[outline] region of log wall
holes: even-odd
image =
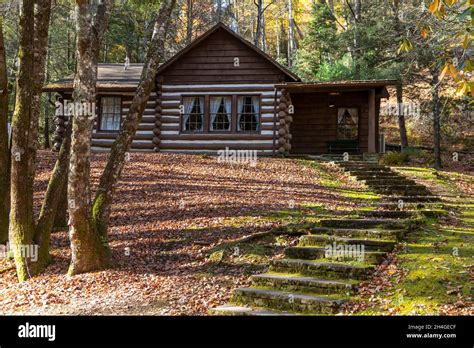
[[[323,154],[328,152],[327,142],[337,138],[337,116],[338,108],[343,107],[355,107],[359,109],[359,139],[361,152],[367,152],[368,148],[368,91],[354,91],[352,92],[343,92],[338,96],[331,97],[335,104],[334,108],[329,107],[329,100],[328,93],[291,93],[292,101],[295,109],[293,119],[290,129],[292,137],[291,144],[291,154]],[[376,148],[378,148],[378,119],[380,99],[376,98]]]
[[[273,84],[245,84],[225,85],[221,84],[215,85],[178,85],[162,84],[161,89],[161,114],[157,116],[160,120],[160,135],[159,150],[165,152],[204,153],[215,153],[219,150],[223,150],[227,147],[237,150],[256,150],[261,154],[272,154],[274,149],[274,140],[276,133],[274,113],[275,93]],[[241,133],[237,132],[221,133],[204,132],[200,133],[181,133],[181,118],[180,107],[183,97],[188,95],[194,96],[207,95],[214,96],[237,95],[259,95],[261,99],[261,116],[260,133]]]

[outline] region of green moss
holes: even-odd
[[[398,267],[405,270],[406,274],[399,283],[393,281],[392,288],[382,292],[378,296],[388,301],[384,308],[372,307],[360,313],[369,315],[374,314],[382,314],[389,310],[400,315],[417,314],[438,315],[443,304],[452,304],[462,299],[467,302],[472,296],[472,285],[469,278],[469,271],[472,266],[472,259],[474,255],[474,211],[472,207],[461,213],[461,226],[442,225],[432,218],[427,219],[427,225],[419,231],[409,235],[405,251],[398,255]]]

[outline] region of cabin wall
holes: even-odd
[[[153,151],[154,147],[152,140],[154,136],[153,131],[155,127],[156,101],[156,93],[152,92],[149,99],[141,121],[133,140],[131,148],[131,151]],[[104,132],[98,130],[98,118],[95,119],[92,137],[92,150],[96,152],[107,151],[110,149],[117,135],[117,132]],[[98,95],[100,96],[116,96],[122,98],[122,121],[127,115],[130,107],[132,103],[135,91],[129,92],[103,92]],[[97,101],[97,106],[99,106],[99,101]]]
[[[227,147],[237,150],[256,150],[261,154],[273,154],[274,142],[278,140],[275,130],[275,93],[273,84],[241,84],[225,85],[221,84],[197,85],[174,85],[166,83],[160,86],[160,105],[158,109],[162,112],[157,116],[160,120],[160,129],[159,150],[165,152],[202,153],[214,153]],[[185,133],[181,131],[181,114],[179,108],[182,102],[182,97],[188,95],[197,96],[204,95],[215,96],[234,95],[261,95],[261,116],[260,133],[240,133],[236,132],[218,133],[205,132],[201,133]]]
[[[141,121],[132,143],[131,151],[153,151],[155,147],[153,143],[155,125],[156,109],[156,93],[152,92],[149,99]],[[97,152],[102,152],[109,151],[119,132],[101,131],[98,130],[98,116],[94,121],[92,135],[92,151]],[[99,115],[99,101],[101,96],[114,96],[121,97],[122,101],[121,115],[123,121],[127,115],[135,93],[134,91],[125,92],[121,91],[115,92],[99,92],[96,104],[96,114]],[[56,129],[53,142],[56,150],[58,150],[62,141],[67,123],[68,123],[68,118],[61,115],[56,115],[55,120]],[[72,99],[71,94],[63,94],[62,97],[69,101]]]
[[[292,81],[290,77],[286,76],[282,71],[272,64],[265,58],[228,33],[222,30],[213,34],[188,52],[184,53],[179,59],[161,72],[160,75],[166,84],[183,85],[202,84],[262,84],[277,83],[287,81]]]
[[[368,91],[355,91],[353,92],[341,92],[340,95],[331,97],[331,101],[335,103],[335,107],[329,107],[329,97],[327,92],[323,93],[290,93],[294,107],[294,115],[290,130],[292,135],[291,148],[291,154],[323,154],[328,152],[327,142],[337,138],[337,110],[341,107],[355,107],[359,109],[359,144],[361,152],[367,152],[368,148]],[[378,116],[380,103],[380,99],[376,98],[376,145],[378,150]]]

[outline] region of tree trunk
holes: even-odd
[[[56,213],[53,227],[53,231],[62,230],[67,229],[68,225],[68,215],[67,211],[68,207],[67,192],[67,179],[65,184],[64,184],[60,193],[59,201]],[[66,178],[68,175],[68,171],[66,171]],[[68,160],[69,162],[69,157]]]
[[[357,81],[361,78],[360,71],[360,56],[361,52],[360,43],[360,31],[361,9],[362,7],[361,0],[355,0],[354,13],[354,43],[353,50],[354,72],[354,77]]]
[[[262,26],[263,4],[263,0],[256,0],[254,2],[257,7],[256,29],[254,39],[254,45],[260,48],[262,47]]]
[[[95,112],[97,72],[100,44],[107,26],[110,12],[109,2],[103,2],[98,5],[96,14],[92,15],[92,7],[87,0],[76,0],[76,24],[77,40],[76,47],[78,63],[74,84],[73,100],[76,106],[81,106],[82,112],[73,115],[73,124],[71,145],[70,168],[68,178],[68,204],[70,220],[69,234],[71,243],[72,257],[69,273],[71,275],[103,269],[108,266],[107,255],[98,234],[94,233],[91,223],[90,162],[91,139],[93,123]]]
[[[30,263],[30,254],[25,253],[26,248],[34,248],[33,239],[35,233],[33,210],[33,188],[35,173],[35,164],[38,141],[38,126],[40,110],[40,96],[44,81],[45,62],[51,6],[51,0],[23,0],[20,18],[19,39],[20,54],[20,67],[18,72],[16,102],[12,125],[12,138],[11,189],[10,234],[11,244],[15,259],[18,279],[24,281],[30,277],[29,267]]]
[[[0,17],[0,244],[5,244],[8,240],[9,216],[10,175],[10,154],[8,138],[8,84],[6,60],[6,55],[3,34],[3,17]]]
[[[105,169],[101,176],[93,205],[93,221],[96,232],[100,234],[102,239],[106,241],[110,216],[111,206],[116,186],[121,174],[124,164],[125,155],[129,151],[133,138],[140,123],[151,92],[154,86],[156,73],[160,63],[163,61],[164,47],[164,41],[169,27],[171,14],[177,0],[163,0],[155,25],[155,28],[153,36],[147,51],[147,56],[139,85],[137,89],[129,111],[117,138],[112,147],[110,155]]]
[[[186,41],[188,45],[190,44],[192,40],[193,24],[193,4],[194,0],[187,0],[187,36]]]
[[[440,113],[439,90],[439,69],[435,66],[432,70],[432,78],[431,85],[432,89],[433,117],[433,127],[434,157],[434,167],[438,170],[442,168],[441,155],[441,143],[440,120]]]
[[[293,61],[293,57],[295,49],[294,21],[293,4],[293,0],[288,0],[288,12],[289,16],[288,35],[288,66],[292,67]]]
[[[33,276],[43,271],[50,261],[49,247],[50,241],[50,237],[58,211],[60,202],[63,198],[61,194],[67,186],[67,177],[70,154],[71,140],[71,135],[72,123],[69,123],[66,130],[65,137],[63,142],[49,183],[35,231],[34,240],[35,244],[39,246],[38,259],[30,268],[30,275]]]
[[[10,241],[15,258],[18,280],[23,281],[28,278],[28,265],[29,261],[22,252],[23,247],[32,246],[34,232],[33,213],[33,188],[30,179],[35,169],[30,167],[28,147],[30,125],[33,121],[32,116],[33,91],[34,61],[34,39],[32,34],[34,30],[34,0],[24,0],[22,4],[19,29],[19,44],[20,48],[19,59],[20,63],[17,78],[16,105],[12,121],[12,147],[11,180]]]
[[[398,113],[398,117],[399,129],[401,145],[402,149],[404,149],[409,146],[408,145],[408,141],[406,128],[404,111],[403,104],[403,89],[402,82],[397,83],[396,91],[397,99]]]
[[[396,88],[398,109],[398,118],[400,138],[402,149],[403,149],[409,146],[407,135],[405,115],[401,113],[403,112],[403,108],[401,104],[403,103],[403,80],[401,74]],[[397,42],[404,36],[404,29],[401,22],[399,17],[401,2],[395,1],[393,4],[393,10],[394,14],[393,19],[395,32],[397,36]],[[403,57],[399,54],[397,54],[396,61],[398,63],[402,63]]]

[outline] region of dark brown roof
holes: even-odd
[[[158,75],[182,57],[183,55],[191,50],[211,35],[219,30],[223,30],[231,35],[251,49],[264,58],[287,76],[296,81],[301,81],[298,76],[276,61],[271,57],[256,46],[237,34],[224,24],[219,22],[203,34],[194,40],[162,65],[159,67],[157,74]]]
[[[343,81],[329,81],[307,82],[292,82],[277,84],[276,87],[279,88],[284,88],[290,91],[294,91],[309,92],[314,91],[331,89],[338,90],[362,90],[376,88],[382,88],[388,86],[397,84],[397,80],[347,80]]]
[[[144,64],[131,64],[125,71],[124,64],[98,64],[98,77],[97,86],[99,90],[103,89],[126,90],[135,90],[139,83]],[[43,92],[67,91],[71,91],[73,88],[73,77],[69,77],[49,84],[43,88]]]

